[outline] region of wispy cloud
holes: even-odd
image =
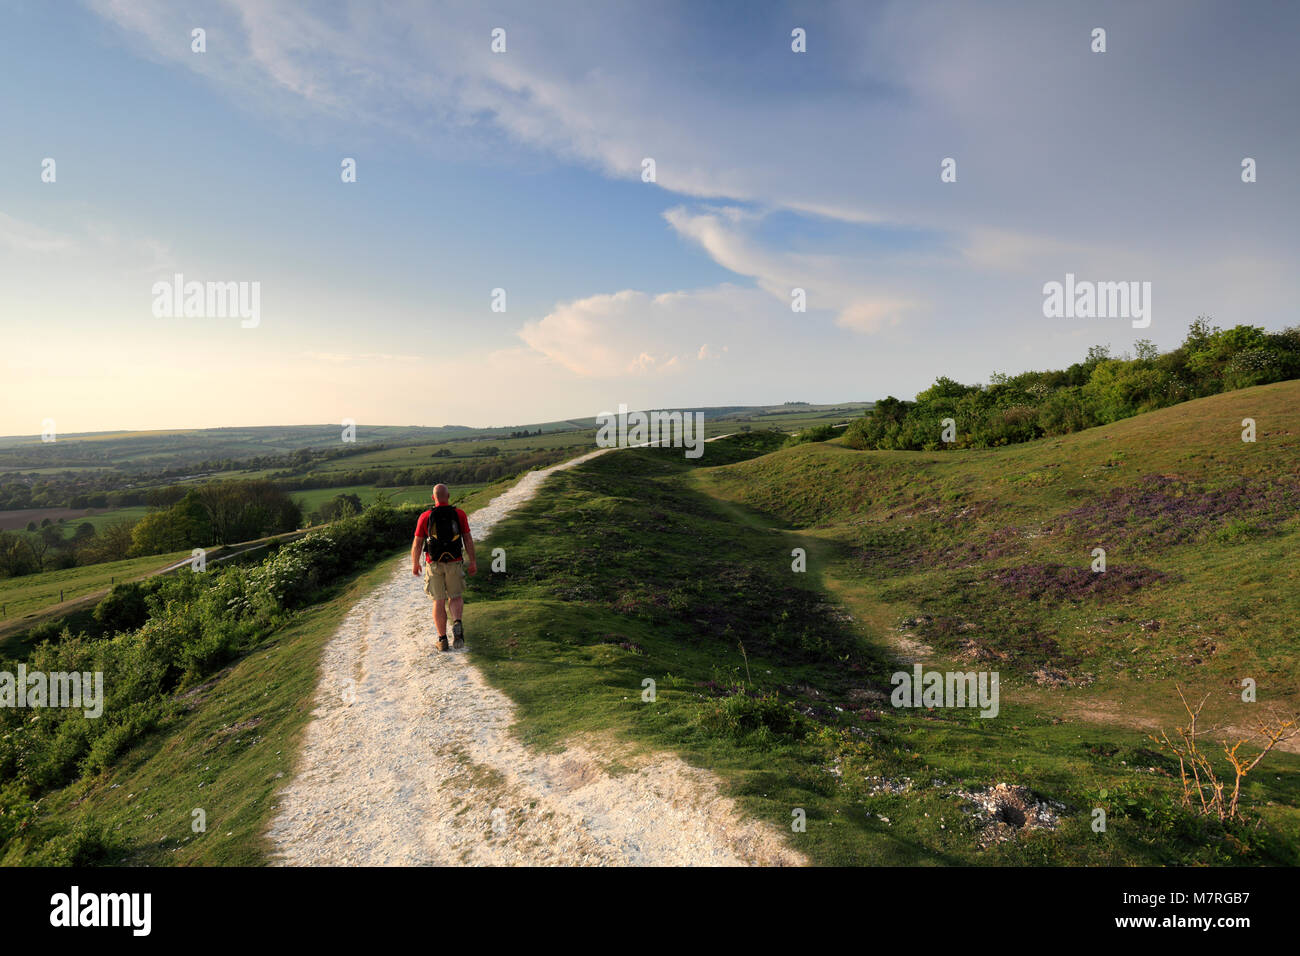
[[[20,221],[0,211],[0,243],[15,251],[41,254],[46,253],[70,252],[77,250],[77,243],[72,237],[58,234],[31,224]]]
[[[743,334],[747,323],[751,329],[764,320],[759,317],[772,311],[767,295],[726,283],[714,288],[651,295],[630,289],[559,304],[540,320],[526,323],[517,334],[532,350],[581,378],[615,378],[628,375],[658,375],[682,373],[689,359],[717,358],[728,349],[727,342],[701,343],[701,329],[707,327],[713,336]]]

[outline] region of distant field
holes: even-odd
[[[785,431],[793,431],[821,424],[835,424],[851,421],[861,416],[872,403],[845,403],[840,405],[822,406],[795,406],[756,413],[742,413],[720,419],[718,424],[737,423],[748,423],[755,427],[779,429]],[[728,429],[718,428],[719,434]]]
[[[525,438],[495,437],[471,440],[449,440],[377,450],[321,463],[309,471],[306,476],[328,478],[339,474],[371,469],[402,469],[489,462],[495,457],[482,454],[485,448],[496,448],[502,457],[537,451],[569,447],[577,449],[594,447],[595,429],[586,432],[571,431],[529,436]]]
[[[312,489],[294,493],[293,498],[302,506],[305,513],[315,511],[325,502],[340,494],[356,494],[366,507],[372,504],[380,493],[385,494],[393,505],[420,504],[430,501],[432,486],[410,486],[403,488],[383,488],[371,485],[360,485],[335,488]],[[453,500],[458,501],[463,497],[486,487],[487,483],[453,485]]]
[[[89,522],[95,526],[97,532],[106,524],[125,518],[137,520],[149,511],[146,506],[133,506],[116,509],[81,509],[53,508],[27,509],[12,511],[0,511],[0,530],[23,530],[29,522],[35,521],[39,527],[42,520],[49,518],[56,523],[62,518],[66,519],[63,525],[64,537],[71,536],[80,523]]]
[[[64,526],[66,536],[70,536],[75,533],[76,526],[86,521],[94,525],[97,535],[106,525],[125,520],[136,521],[145,516],[151,510],[146,506],[130,506],[121,508],[104,510],[87,518],[76,520],[69,520]]]
[[[17,471],[44,474],[90,469],[114,469],[195,468],[203,461],[232,460],[238,462],[262,456],[286,455],[302,449],[327,449],[340,447],[341,426],[331,424],[58,435],[58,442],[43,443],[38,436],[0,436],[0,473]],[[527,447],[546,448],[587,442],[595,433],[594,411],[592,416],[500,427],[357,425],[356,438],[359,447],[379,443],[417,451],[400,455],[404,467],[414,458],[450,444],[455,454],[468,453],[479,440],[497,445],[507,454]],[[701,409],[711,425],[723,422],[763,421],[784,428],[824,422],[842,413],[856,417],[869,403],[849,402],[832,405],[732,406]],[[398,464],[391,447],[373,459],[365,453],[345,460]],[[512,440],[511,431],[539,431],[543,433]]]
[[[447,468],[449,473],[481,477],[489,470],[478,465],[500,465],[503,458],[537,455],[551,462],[578,455],[595,448],[596,423],[593,417],[494,428],[357,426],[355,454],[294,467],[292,452],[340,449],[341,430],[331,425],[60,435],[57,442],[43,443],[37,438],[0,438],[0,479],[26,475],[34,486],[48,481],[42,500],[69,501],[79,494],[143,491],[171,486],[189,487],[212,481],[284,478],[296,485],[318,485],[294,492],[309,513],[338,492],[356,492],[367,505],[386,483],[410,478],[410,470]],[[860,416],[869,403],[853,402],[830,405],[732,406],[681,410],[704,413],[706,438],[734,432],[775,429],[792,434],[816,425],[846,423]],[[21,530],[31,521],[65,518],[63,534],[71,537],[77,524],[87,519],[99,533],[110,522],[141,519],[149,510],[141,504],[108,509],[32,508],[0,511],[0,529]],[[396,503],[425,501],[427,491],[405,488],[392,497]],[[0,503],[26,504],[31,497],[12,493]],[[360,479],[367,483],[354,489],[329,486]],[[530,433],[511,438],[511,431]]]
[[[0,467],[0,474],[10,471],[20,471],[25,474],[32,474],[45,476],[60,475],[69,472],[95,471],[105,467],[102,465],[67,465],[55,467],[29,468]]]
[[[17,616],[58,603],[61,588],[64,601],[110,587],[114,579],[118,582],[142,575],[187,557],[191,552],[183,551],[165,555],[156,555],[0,580],[0,603],[4,608],[3,619],[10,620]]]

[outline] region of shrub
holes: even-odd
[[[786,441],[786,446],[793,446],[804,443],[826,441],[837,437],[839,431],[833,425],[825,424],[805,429],[794,435],[789,436]]]
[[[780,737],[796,740],[803,739],[806,732],[806,720],[790,703],[782,700],[774,694],[752,697],[742,691],[706,704],[699,717],[699,723],[706,730],[715,735],[735,738],[756,737],[759,742],[771,742]]]
[[[942,376],[911,403],[890,396],[881,400],[845,430],[845,443],[857,449],[908,450],[997,446],[1028,441],[1046,435],[1062,435],[1218,392],[1300,377],[1300,326],[1271,334],[1257,327],[1240,325],[1223,331],[1200,317],[1191,326],[1182,346],[1160,355],[1149,341],[1138,342],[1138,358],[1112,357],[1106,347],[1091,347],[1085,360],[1061,371],[1027,372],[1013,377],[995,374],[988,388],[961,384]],[[941,436],[944,418],[957,422],[957,440],[943,443]]]
[[[93,613],[94,620],[107,632],[135,630],[144,624],[148,617],[146,597],[156,591],[159,585],[158,579],[150,579],[143,582],[133,582],[118,584],[112,587],[108,594],[95,606]]]
[[[100,641],[64,630],[57,641],[43,640],[31,654],[27,665],[32,671],[103,671],[105,700],[101,717],[88,720],[81,709],[47,709],[34,715],[16,708],[0,709],[0,773],[14,788],[0,792],[0,811],[14,804],[16,793],[28,798],[108,768],[143,736],[168,722],[179,709],[175,694],[202,681],[273,632],[289,614],[317,599],[321,589],[390,550],[413,527],[417,510],[379,506],[283,545],[257,565],[219,568],[198,574],[187,570],[141,583],[116,586],[96,608],[96,620],[116,631],[114,637]],[[73,861],[93,858],[111,849],[93,832],[63,833],[42,852],[49,861]],[[13,670],[16,665],[0,663],[0,669]]]

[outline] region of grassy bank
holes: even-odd
[[[710,445],[701,466],[748,458],[720,469],[698,468],[668,450],[623,450],[552,478],[545,493],[495,529],[491,545],[507,549],[508,572],[474,582],[468,619],[476,662],[521,706],[520,734],[534,746],[557,747],[574,734],[613,731],[647,748],[667,748],[720,773],[746,810],[782,829],[817,862],[851,864],[1171,864],[1294,863],[1300,835],[1300,759],[1279,753],[1246,784],[1252,822],[1227,826],[1195,816],[1181,806],[1176,763],[1155,751],[1138,724],[1099,723],[1057,705],[1078,690],[1038,683],[1029,676],[1040,663],[995,616],[960,633],[1009,656],[995,665],[963,662],[961,669],[1002,668],[1010,678],[996,719],[957,709],[894,709],[887,700],[901,622],[942,599],[943,566],[932,579],[912,581],[892,565],[861,566],[855,534],[880,534],[860,512],[865,499],[922,512],[948,489],[934,487],[938,458],[954,470],[951,509],[979,514],[978,489],[991,485],[1037,515],[1046,483],[1017,480],[1048,463],[1011,460],[1034,452],[1027,446],[967,457],[855,452],[816,444],[769,453],[782,439],[754,435]],[[1056,825],[1001,841],[964,795],[999,783],[1024,787],[1057,818]],[[1166,423],[1143,441],[1104,430],[1072,437],[1081,449],[1038,448],[1043,457],[1063,457],[1063,487],[1078,487],[1069,460],[1100,467],[1123,451],[1133,469]],[[1261,389],[1248,396],[1263,421],[1287,399]],[[933,637],[932,665],[944,666],[962,649]],[[1102,595],[1102,612],[1137,622],[1135,610]],[[971,534],[992,533],[1007,523],[1006,514],[968,526]],[[906,541],[927,542],[923,534],[893,538],[895,565],[906,557]],[[793,573],[791,551],[808,550],[809,571]],[[1090,828],[1095,807],[1109,815],[1105,834]],[[807,833],[789,831],[797,808],[807,812]],[[1159,661],[1170,649],[1150,642],[1143,660]],[[1235,407],[1204,412],[1205,422],[1237,414]],[[1273,666],[1284,667],[1292,648],[1274,648]],[[655,702],[642,701],[645,679],[656,682]],[[1115,571],[1134,560],[1120,545]],[[1155,600],[1139,588],[1124,600]],[[995,613],[991,592],[979,606]],[[1217,454],[1236,455],[1225,439]],[[1261,481],[1273,465],[1259,460]],[[1138,428],[1140,418],[1111,428]],[[1243,569],[1262,558],[1242,556]],[[1260,650],[1247,643],[1242,660]],[[1034,601],[1000,601],[1016,608]]]
[[[114,582],[131,580],[189,557],[190,551],[183,551],[34,574],[0,581],[0,602],[6,606],[5,620],[19,618],[25,614],[60,602],[60,592],[65,600],[106,589]]]
[[[83,725],[74,715],[41,713],[43,721],[59,717],[66,729],[39,746],[18,744],[16,763],[8,748],[0,748],[0,764],[23,775],[0,778],[0,864],[244,865],[265,863],[268,850],[263,834],[275,810],[274,795],[291,774],[302,729],[309,720],[316,691],[320,652],[355,601],[375,587],[407,551],[417,511],[400,516],[390,542],[397,546],[317,589],[306,606],[268,607],[234,659],[196,680],[181,679],[170,695],[121,699],[121,686],[107,673],[105,716],[120,722],[138,706],[149,730],[134,732],[118,753],[95,744],[69,784],[44,788],[29,772],[37,757],[50,773],[59,765],[61,742],[75,740]],[[69,638],[72,655],[107,652],[111,643],[138,642],[139,634],[125,634],[99,642]],[[167,630],[185,628],[184,616],[197,613],[198,601],[184,607],[167,604]],[[504,482],[458,498],[460,506],[473,510],[504,488]],[[156,643],[163,631],[151,615],[144,660],[171,650]],[[196,809],[202,811],[205,829],[195,832]],[[36,655],[55,656],[59,649],[46,645]],[[194,639],[202,643],[213,636],[204,628]]]
[[[400,552],[363,573],[265,639],[259,646],[209,680],[179,696],[183,713],[164,730],[151,735],[121,758],[112,771],[61,789],[39,802],[39,818],[68,827],[68,832],[42,862],[117,865],[255,865],[265,863],[269,849],[263,834],[274,810],[274,794],[290,776],[301,733],[310,719],[318,677],[317,664],[322,649],[353,604],[389,574]],[[0,860],[0,866],[24,863],[37,848],[15,839]],[[205,830],[194,832],[195,810],[202,810]]]

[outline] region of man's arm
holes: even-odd
[[[425,539],[425,536],[416,535],[414,539],[411,551],[411,555],[413,575],[419,576],[421,574],[420,561],[420,556],[422,552]]]
[[[476,573],[477,567],[474,542],[466,519],[464,523],[463,534],[466,552],[468,556],[468,573],[472,575]]]

